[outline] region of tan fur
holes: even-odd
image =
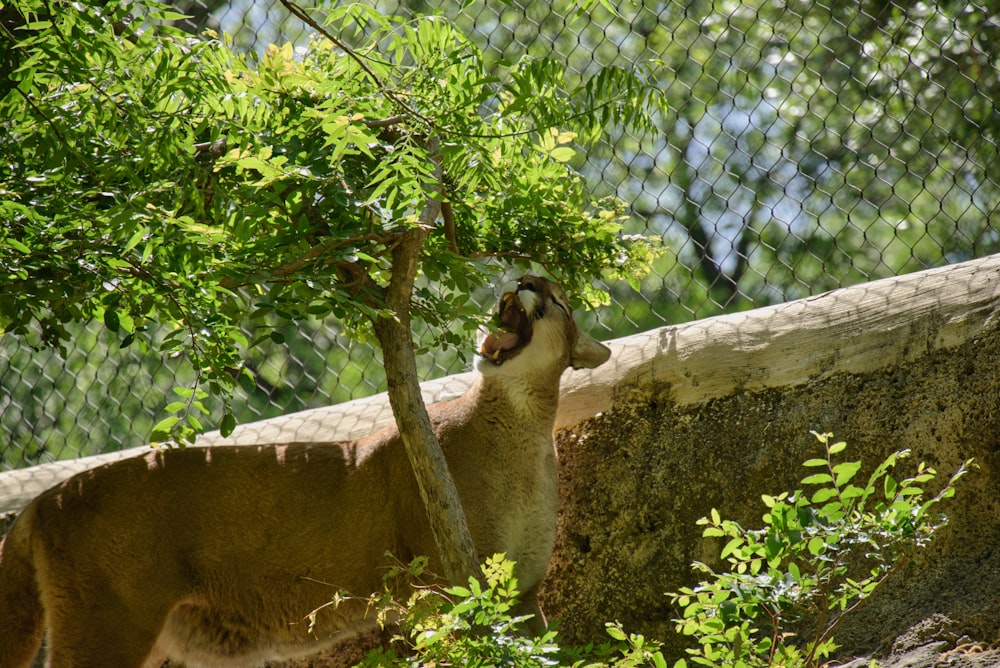
[[[436,551],[410,466],[395,428],[353,442],[264,446],[237,446],[160,451],[86,471],[45,492],[26,508],[0,546],[0,667],[28,667],[47,628],[49,667],[158,667],[166,657],[189,666],[244,666],[314,653],[371,625],[361,600],[321,609],[312,634],[304,618],[341,590],[361,597],[381,590],[389,550],[398,560],[427,555],[438,573]],[[567,366],[594,367],[608,359],[607,348],[577,331],[560,289],[542,278],[524,277],[517,293],[529,318],[530,343],[493,361],[480,360],[481,376],[465,396],[429,409],[464,507],[474,541],[481,557],[504,551],[515,561],[527,611],[540,615],[534,595],[546,571],[554,540],[557,486],[552,433],[561,373]]]

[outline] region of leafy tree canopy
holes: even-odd
[[[67,322],[96,317],[122,336],[122,345],[157,345],[164,354],[186,354],[199,374],[199,386],[225,399],[235,382],[252,377],[240,368],[243,351],[251,345],[240,326],[249,319],[289,322],[333,314],[355,335],[368,336],[372,324],[400,309],[387,302],[397,251],[414,239],[412,312],[447,342],[456,342],[452,322],[477,323],[476,309],[463,296],[489,279],[488,259],[540,265],[557,279],[597,300],[587,282],[601,275],[637,279],[657,252],[652,240],[622,233],[623,202],[592,197],[572,166],[610,123],[650,132],[666,105],[641,72],[608,67],[579,85],[568,86],[556,60],[528,58],[487,70],[480,52],[444,19],[401,20],[355,5],[330,10],[319,23],[289,3],[288,7],[310,21],[317,32],[307,46],[271,46],[263,56],[240,53],[225,36],[192,37],[161,27],[177,16],[162,6],[109,2],[85,12],[51,10],[49,4],[20,0],[13,5],[24,21],[3,28],[15,68],[0,90],[0,273],[0,329],[23,336],[37,330],[49,344],[67,337]],[[197,416],[205,393],[191,389],[153,436],[187,439],[202,428]],[[148,335],[155,322],[170,331],[161,342]],[[227,409],[224,430],[234,424]]]

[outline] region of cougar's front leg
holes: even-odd
[[[521,594],[521,599],[517,606],[512,609],[512,615],[516,617],[524,615],[531,615],[531,617],[524,622],[524,631],[525,635],[540,636],[546,631],[547,626],[547,622],[543,612],[540,607],[537,597],[537,590]]]

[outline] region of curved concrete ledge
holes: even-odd
[[[302,442],[338,441],[355,439],[373,432],[390,423],[393,418],[386,393],[335,405],[302,411],[279,417],[238,426],[228,438],[223,438],[218,431],[208,432],[198,439],[195,447],[223,445]],[[0,513],[20,510],[37,495],[61,481],[85,470],[107,463],[148,453],[151,448],[144,446],[111,453],[48,463],[29,468],[0,473]],[[435,380],[422,384],[424,400],[429,403],[448,400],[463,394],[472,382],[474,373],[466,373]]]
[[[627,403],[652,393],[679,406],[700,403],[739,392],[797,385],[839,373],[862,373],[894,365],[938,349],[959,345],[995,323],[1000,313],[1000,254],[985,258],[850,287],[783,304],[662,328],[611,341],[612,360],[600,368],[564,379],[558,427],[570,427],[619,403]]]

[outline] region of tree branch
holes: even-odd
[[[344,247],[359,245],[366,243],[389,243],[394,240],[390,236],[373,234],[365,235],[332,241],[313,246],[296,258],[284,264],[271,268],[266,268],[258,273],[237,277],[229,276],[221,278],[219,282],[222,287],[231,290],[239,288],[247,284],[278,279],[284,279],[313,265],[320,262],[331,264],[330,260],[325,260],[323,256]]]
[[[410,302],[422,247],[429,231],[427,225],[419,225],[404,231],[392,252],[392,272],[385,300],[393,315],[374,319],[374,328],[383,356],[387,379],[389,400],[408,456],[411,462],[446,577],[451,584],[462,584],[477,573],[479,561],[456,488],[448,470],[446,459],[434,432],[421,395],[410,326]],[[432,199],[421,216],[422,222],[433,221],[440,210],[440,203]]]
[[[457,242],[456,230],[454,213],[450,202],[446,201],[441,201],[441,212],[443,220],[444,235],[449,244],[449,248],[454,254],[459,255],[460,251]]]
[[[415,475],[446,578],[453,584],[463,584],[478,573],[479,557],[474,546],[463,509],[443,452],[432,426],[421,394],[412,337],[411,320],[411,300],[424,242],[442,212],[441,185],[430,195],[416,225],[403,231],[391,247],[392,270],[384,301],[392,314],[373,319],[374,330],[383,354],[389,401],[409,459]],[[432,136],[427,151],[436,164],[437,182],[441,183],[441,167],[437,156],[439,145],[437,138]]]

